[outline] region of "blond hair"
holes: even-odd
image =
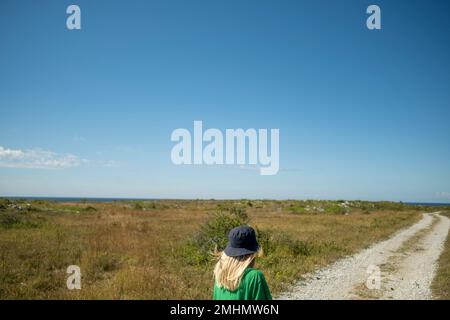
[[[214,277],[218,287],[220,288],[224,288],[230,291],[236,290],[239,286],[243,275],[245,270],[253,263],[257,253],[254,253],[246,255],[233,257],[228,256],[223,252],[222,252],[218,261],[215,266],[214,271]]]

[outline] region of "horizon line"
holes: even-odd
[[[353,201],[376,202],[388,202],[412,204],[433,204],[450,205],[450,202],[441,202],[419,201],[388,200],[375,200],[353,199],[332,199],[322,198],[318,199],[310,198],[287,198],[283,199],[267,198],[168,198],[158,197],[154,198],[146,197],[109,197],[89,196],[85,197],[81,196],[24,196],[26,195],[18,196],[10,196],[0,195],[0,198],[8,199],[53,199],[57,200],[59,199],[64,200],[64,199],[81,201],[79,200],[99,200],[124,201],[128,200],[135,201],[159,201],[163,200],[182,201],[241,201],[245,200],[258,201],[330,201]]]

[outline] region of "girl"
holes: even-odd
[[[248,226],[240,226],[231,230],[228,237],[229,239],[228,245],[222,253],[214,269],[214,276],[215,280],[213,298],[215,300],[271,300],[272,298],[265,278],[261,271],[254,268],[255,259],[260,247],[256,239],[256,235],[254,229]]]

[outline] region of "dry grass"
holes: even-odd
[[[0,227],[0,299],[210,299],[212,289],[212,264],[187,264],[179,254],[181,249],[218,205],[229,205],[231,202],[207,201],[166,201],[136,203],[127,202],[105,203],[63,203],[37,202],[24,209],[1,209],[0,214],[13,216]],[[293,254],[289,251],[280,251],[261,258],[257,264],[263,270],[274,293],[278,292],[289,283],[303,274],[365,247],[390,235],[398,229],[416,222],[420,217],[419,210],[403,210],[399,211],[375,209],[368,214],[366,210],[354,210],[348,214],[294,214],[289,209],[293,203],[274,201],[253,201],[246,206],[253,226],[305,243],[311,249],[308,254]],[[79,265],[82,273],[82,289],[70,291],[66,287],[66,267],[73,264]]]
[[[450,233],[449,233],[446,240],[444,249],[438,261],[438,267],[437,274],[434,279],[432,285],[433,296],[436,298],[446,300],[450,300]],[[445,215],[450,218],[450,210],[440,214]]]

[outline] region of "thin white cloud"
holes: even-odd
[[[30,168],[53,169],[67,168],[76,167],[88,161],[71,154],[60,154],[50,151],[44,150],[39,148],[26,150],[14,149],[10,149],[0,146],[0,167],[13,168]]]

